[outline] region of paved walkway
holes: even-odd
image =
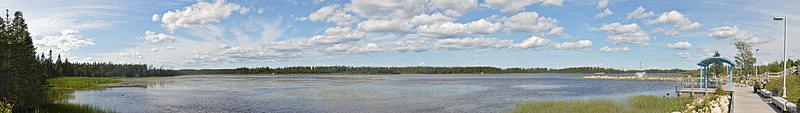
[[[769,103],[769,99],[765,98],[761,98],[758,94],[754,93],[753,92],[752,86],[740,87],[735,87],[734,85],[733,90],[733,103],[734,107],[732,112],[730,113],[775,113],[780,111],[781,110]],[[726,89],[729,86],[725,86]]]

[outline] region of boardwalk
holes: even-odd
[[[764,98],[761,98],[758,94],[754,93],[753,94],[753,90],[751,86],[747,87],[733,87],[733,100],[734,98],[733,105],[734,107],[732,113],[775,113],[780,111],[780,109],[779,109],[773,105],[770,104],[768,99]],[[728,86],[723,87],[728,89]]]

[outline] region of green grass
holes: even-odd
[[[50,86],[47,92],[48,99],[52,101],[52,103],[42,106],[36,112],[57,113],[107,113],[110,111],[94,107],[90,105],[79,104],[75,104],[64,102],[71,97],[71,93],[77,90],[91,90],[105,88],[113,86],[114,85],[107,85],[105,84],[120,83],[123,81],[116,78],[104,77],[60,77],[56,78],[47,79],[46,83]]]
[[[106,110],[95,107],[90,105],[82,104],[62,103],[56,103],[52,104],[47,104],[41,107],[37,112],[52,113],[112,113],[108,110]]]
[[[652,96],[634,96],[628,98],[626,102],[615,101],[607,99],[591,99],[569,100],[559,100],[537,101],[518,103],[512,113],[661,113],[677,111],[682,111],[685,109],[685,105],[691,101],[691,98],[666,97],[668,98]]]
[[[115,78],[101,77],[59,77],[57,78],[52,78],[47,80],[46,82],[49,86],[47,94],[49,100],[56,102],[62,102],[69,99],[72,92],[76,90],[87,90],[104,88],[109,87],[101,84],[119,83],[123,81]]]
[[[786,76],[788,76],[786,80],[786,85],[788,93],[786,94],[788,94],[786,99],[794,103],[798,103],[798,99],[800,99],[800,76],[799,78],[797,74],[793,74],[789,75]],[[780,90],[782,90],[783,84],[783,78],[778,78],[776,79],[771,79],[766,85],[765,89],[772,91],[773,88],[777,88]],[[782,95],[783,92],[781,91],[779,95]]]

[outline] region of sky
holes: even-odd
[[[788,17],[788,57],[794,59],[800,58],[800,38],[791,38],[800,35],[800,25],[791,21],[800,19],[800,2],[789,0],[606,0],[401,0],[266,0],[262,1],[240,0],[183,0],[173,1],[151,0],[124,1],[78,0],[5,0],[0,7],[23,12],[38,52],[52,51],[73,62],[106,62],[147,64],[151,66],[178,69],[256,67],[319,66],[343,65],[352,66],[491,66],[504,68],[517,67],[534,67],[557,68],[590,66],[623,69],[639,69],[639,62],[645,69],[697,69],[696,62],[718,51],[726,58],[732,59],[737,52],[732,42],[743,41],[758,49],[758,65],[780,60],[783,54],[783,22],[771,19],[777,16]]]

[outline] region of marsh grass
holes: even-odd
[[[37,112],[52,113],[114,113],[109,110],[102,109],[91,105],[82,104],[64,103],[54,103],[52,104],[47,104],[41,107]]]
[[[105,88],[110,86],[103,85],[101,84],[119,83],[123,81],[115,78],[101,77],[59,77],[57,78],[52,78],[47,80],[46,82],[49,86],[47,94],[48,99],[55,102],[62,102],[69,99],[72,92],[76,90],[88,90]]]
[[[677,111],[682,111],[685,109],[685,105],[691,101],[691,98],[668,97],[644,96],[634,96],[628,98],[627,101],[615,101],[607,99],[590,99],[568,100],[558,100],[536,101],[518,103],[511,113],[661,113]]]
[[[116,78],[102,77],[59,77],[55,78],[47,79],[46,83],[47,83],[49,87],[47,93],[48,99],[52,101],[52,103],[44,105],[37,110],[37,112],[54,113],[109,113],[110,110],[106,110],[95,107],[90,105],[80,104],[67,103],[66,101],[71,97],[71,93],[77,90],[92,90],[110,87],[114,86],[105,84],[120,83],[123,81]]]

